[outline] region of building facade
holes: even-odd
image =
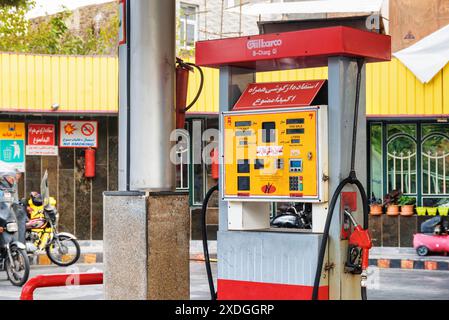
[[[29,147],[32,143],[28,137],[31,126],[54,125],[54,140],[52,144],[57,150],[57,154],[47,155],[25,155],[25,171],[19,185],[19,197],[27,197],[33,191],[39,192],[42,177],[47,170],[51,197],[55,197],[60,215],[60,231],[73,232],[79,239],[90,240],[101,240],[103,235],[103,207],[102,192],[108,190],[117,190],[118,160],[118,126],[117,115],[118,109],[117,94],[118,62],[116,57],[97,56],[93,57],[81,56],[59,56],[0,53],[0,122],[24,124],[26,135],[25,144]],[[80,121],[97,124],[96,137],[97,142],[95,168],[95,177],[89,179],[85,175],[85,148],[62,148],[60,134],[65,129],[60,125],[62,121]]]
[[[39,182],[45,170],[49,170],[50,192],[57,197],[62,230],[74,233],[82,239],[102,239],[102,191],[117,189],[117,176],[118,130],[117,126],[118,62],[116,57],[83,57],[28,55],[0,53],[0,121],[30,124],[55,124],[56,132],[60,132],[60,120],[98,120],[98,143],[95,179],[84,177],[84,149],[59,149],[58,156],[26,156],[26,172],[19,188],[22,197],[39,187]],[[428,84],[422,84],[397,58],[391,61],[367,66],[367,118],[369,131],[368,148],[368,193],[379,199],[394,189],[399,189],[406,195],[415,198],[418,206],[431,207],[449,204],[449,150],[449,66],[444,67]],[[190,147],[177,171],[177,189],[190,192],[192,239],[200,240],[200,208],[206,192],[217,182],[212,179],[211,166],[197,159],[198,153],[190,152],[195,144],[205,148],[204,131],[218,128],[219,78],[217,70],[206,68],[203,94],[187,115],[186,128],[190,135]],[[241,15],[227,8],[239,7],[241,1],[211,0],[178,0],[178,47],[188,60],[193,55],[194,41],[253,34],[258,34],[257,22],[262,18]],[[370,223],[375,245],[410,247],[413,233],[417,232],[420,224],[426,217],[371,217]],[[407,30],[410,20],[399,17],[400,7],[405,18],[411,12],[420,13],[410,1],[390,0],[390,32],[393,36],[393,47],[402,49],[424,37],[442,25],[447,17],[445,8],[449,7],[449,0],[438,1],[438,8],[432,5],[432,10],[438,12],[438,24],[424,33],[412,32],[413,40]],[[309,69],[259,73],[257,82],[327,79],[327,68]],[[209,237],[214,240],[217,228],[218,211],[214,199],[208,219]],[[193,99],[200,82],[197,73],[191,74],[187,100]],[[427,19],[415,17],[414,31],[420,29]],[[91,9],[93,20],[107,14]],[[423,15],[429,15],[428,10],[421,10]],[[85,16],[81,7],[79,16]],[[117,10],[110,6],[106,10]],[[56,136],[56,145],[60,144]],[[293,17],[276,17],[282,19]]]

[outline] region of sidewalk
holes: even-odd
[[[424,270],[440,270],[449,271],[449,256],[439,255],[431,255],[424,257],[418,256],[413,248],[380,247],[375,247],[370,250],[370,266],[375,266],[381,268],[413,269]],[[204,260],[202,242],[200,241],[191,241],[190,256],[192,260]],[[213,259],[217,257],[216,241],[209,241],[209,250],[210,258]]]
[[[78,263],[92,264],[99,263],[103,263],[103,241],[79,241],[81,249],[81,255]],[[29,262],[33,265],[49,265],[53,263],[49,259],[44,251],[38,255],[31,258]]]
[[[449,271],[449,256],[440,255],[438,254],[421,257],[417,255],[416,251],[412,248],[381,247],[375,247],[370,250],[370,257],[369,261],[371,266],[376,266],[380,268],[414,269],[425,270],[440,270]]]
[[[413,248],[379,247],[373,247],[370,251],[370,266],[375,266],[381,268],[410,269],[427,270],[440,270],[449,271],[449,256],[439,255],[432,255],[424,257],[418,256]],[[81,256],[79,262],[88,264],[99,263],[103,263],[103,241],[80,241],[81,251]],[[197,261],[204,261],[203,248],[202,241],[190,241],[190,260]],[[48,265],[52,263],[44,253],[33,259],[32,264],[41,265]],[[209,252],[211,260],[217,258],[217,241],[209,241]]]

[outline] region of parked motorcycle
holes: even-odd
[[[0,180],[0,270],[6,271],[9,281],[16,286],[21,286],[28,280],[30,269],[30,265],[26,250],[25,244],[19,242],[19,228],[13,207],[15,203],[14,195],[15,191],[14,189],[15,183],[13,175],[1,175]]]
[[[26,204],[29,217],[29,221],[26,224],[26,233],[27,251],[31,254],[37,255],[45,251],[49,259],[58,266],[70,266],[78,261],[81,253],[80,246],[75,236],[69,233],[64,232],[58,233],[58,226],[59,214],[56,208],[56,200],[49,196],[48,179],[48,174],[46,170],[41,183],[41,193],[32,192]]]
[[[298,204],[296,205],[291,205],[284,208],[280,208],[281,213],[273,218],[270,223],[271,227],[280,228],[306,229],[311,229],[312,227],[311,210],[310,206],[302,204]]]

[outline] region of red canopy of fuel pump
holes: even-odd
[[[336,56],[359,57],[365,58],[367,62],[378,62],[391,60],[391,37],[389,36],[342,26],[338,26],[289,32],[268,34],[216,40],[200,41],[196,43],[196,64],[201,66],[217,68],[221,66],[233,66],[251,69],[258,71],[267,71],[327,66],[329,57]]]

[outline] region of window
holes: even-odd
[[[388,188],[387,192],[394,190],[401,190],[404,194],[415,195],[417,191],[417,171],[416,173],[417,162],[416,124],[389,124],[387,127],[387,177],[386,181]]]
[[[188,135],[188,131],[189,123],[186,123],[186,128],[187,132],[179,136],[176,148],[176,155],[177,159],[176,170],[176,190],[184,191],[189,189],[189,175],[190,153],[190,138]]]
[[[449,190],[448,186],[449,172],[449,126],[446,124],[423,124],[421,128],[422,143],[421,154],[422,158],[421,165],[422,182],[423,204],[425,206],[439,206],[448,202],[449,202]]]
[[[191,138],[191,176],[190,181],[191,201],[191,205],[200,207],[208,190],[217,184],[217,181],[212,178],[212,169],[211,164],[205,163],[203,160],[203,153],[208,152],[213,141],[218,138],[216,131],[218,128],[218,118],[208,118],[204,119],[191,119],[191,130],[190,134]],[[218,206],[218,193],[214,193],[209,203],[210,207]],[[211,129],[215,129],[215,133],[210,130]],[[213,147],[216,144],[212,144]]]
[[[417,204],[424,206],[438,206],[449,203],[449,125],[442,123],[418,122],[413,123],[409,122],[398,123],[380,122],[373,122],[369,125],[370,131],[369,162],[370,160],[369,177],[370,194],[381,200],[386,193],[396,189],[409,196],[417,197]]]
[[[198,38],[198,17],[197,19],[198,6],[182,3],[181,2],[180,19],[180,44],[182,48],[188,49],[195,46],[194,45]]]
[[[382,143],[382,124],[378,123],[374,123],[371,125],[370,136],[370,187],[371,193],[374,197],[378,199],[382,199],[383,193],[382,184],[383,186],[383,164],[382,160],[383,156]]]
[[[225,8],[231,8],[236,6],[240,4],[240,1],[238,0],[225,0]]]

